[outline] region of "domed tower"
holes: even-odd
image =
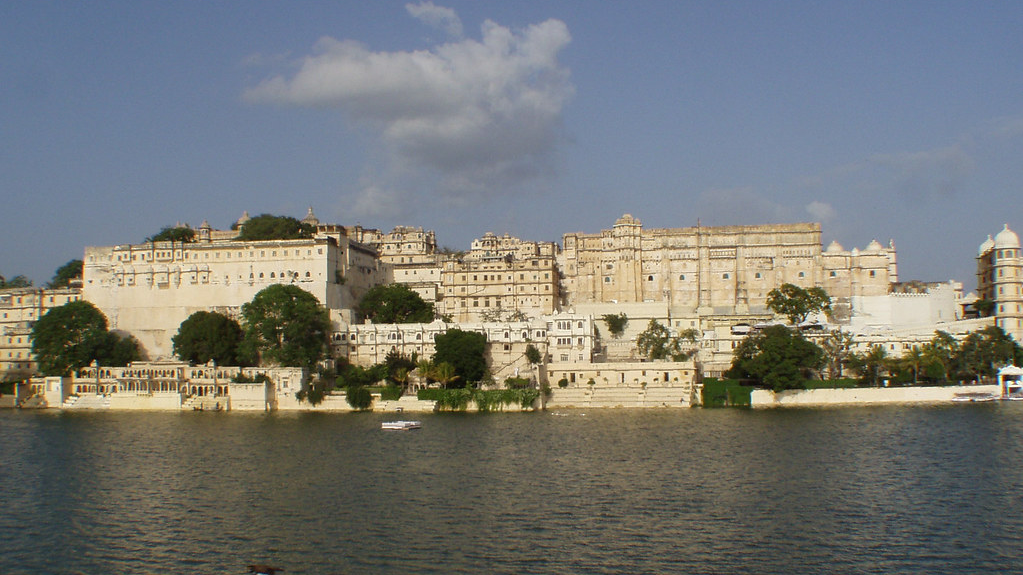
[[[301,221],[301,223],[307,224],[315,228],[319,225],[319,220],[315,215],[312,207],[309,207],[307,214]]]
[[[978,261],[978,293],[980,297],[993,303],[992,314],[995,318],[996,324],[1018,341],[1023,341],[1023,261],[1019,237],[1006,225],[993,239],[989,237],[979,248]]]
[[[245,224],[251,219],[247,210],[242,213],[242,215],[236,222],[233,228],[240,234]]]
[[[199,228],[198,233],[198,241],[203,242],[208,242],[212,241],[212,227],[207,220],[204,220]]]

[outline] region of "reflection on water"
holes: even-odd
[[[843,573],[941,573],[1023,571],[1023,554],[1016,536],[1023,526],[1023,438],[1023,405],[986,405],[941,407],[892,407],[810,410],[570,411],[534,414],[437,414],[423,417],[423,429],[410,432],[380,431],[382,416],[370,414],[74,413],[0,411],[0,479],[5,507],[0,517],[0,564],[4,573],[240,573],[252,561],[281,565],[289,573],[785,573],[817,571]]]

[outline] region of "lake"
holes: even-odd
[[[270,563],[296,574],[518,573],[950,573],[1023,572],[1023,405],[1019,403],[775,410],[571,410],[541,413],[420,415],[422,430],[381,431],[382,414],[57,412],[0,410],[0,482],[4,507],[0,517],[0,573],[62,574],[243,573],[249,563]]]

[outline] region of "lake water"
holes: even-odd
[[[61,574],[242,573],[250,562],[285,567],[285,574],[544,573],[957,573],[1023,572],[1023,405],[1015,404],[774,410],[573,411],[538,413],[424,415],[421,431],[382,431],[380,414],[74,413],[0,410],[0,573]]]

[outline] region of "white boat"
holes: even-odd
[[[956,393],[951,400],[954,402],[989,402],[994,401],[998,398],[991,393],[975,392],[965,392],[963,393]]]
[[[422,427],[421,421],[398,420],[396,421],[381,422],[381,429],[400,430],[405,430],[418,429]]]

